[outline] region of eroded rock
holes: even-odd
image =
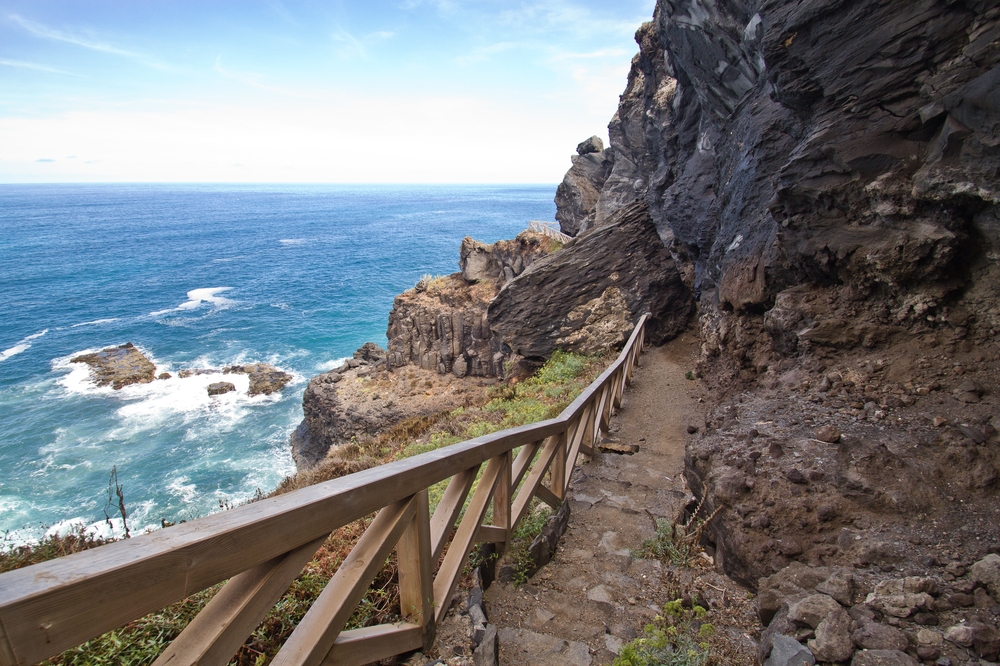
[[[77,356],[71,359],[70,363],[84,363],[90,366],[92,379],[97,386],[111,386],[115,391],[131,384],[152,382],[156,375],[156,367],[133,343],[128,342],[117,347],[106,348],[99,352]]]
[[[559,347],[572,351],[594,348],[598,339],[602,344],[616,337],[623,343],[624,321],[628,321],[629,331],[642,313],[650,311],[653,317],[647,325],[647,337],[655,344],[674,336],[685,327],[692,311],[692,296],[682,282],[669,253],[658,237],[645,205],[637,204],[620,213],[612,222],[585,235],[556,253],[536,262],[521,275],[503,287],[488,308],[489,325],[516,354],[531,358],[543,358]]]

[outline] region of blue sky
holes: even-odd
[[[292,2],[288,0],[247,0],[243,2],[0,0],[0,182],[146,181],[223,182],[551,182],[560,181],[577,142],[595,133],[605,138],[636,47],[632,34],[652,14],[654,0],[504,2],[489,0]]]

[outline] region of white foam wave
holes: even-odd
[[[25,351],[30,348],[30,344],[21,343],[0,353],[0,361],[6,360]]]
[[[167,486],[166,490],[174,496],[179,498],[186,503],[191,503],[197,498],[197,490],[194,483],[189,483],[189,478],[186,476],[181,476],[171,481]]]
[[[99,325],[114,322],[119,320],[116,318],[106,318],[85,322],[79,323],[71,325],[71,328],[75,328],[85,326]]]
[[[192,310],[199,308],[203,303],[207,303],[216,307],[223,307],[235,302],[217,294],[233,289],[230,287],[215,287],[213,288],[201,288],[192,290],[187,292],[188,301],[185,302],[174,308],[151,312],[150,316],[156,317],[173,312],[180,312]]]
[[[308,240],[304,238],[292,238],[290,239],[279,239],[279,243],[283,245],[298,245],[305,244]]]
[[[42,337],[50,330],[47,328],[39,332],[25,337],[15,345],[1,352],[0,353],[0,362],[4,361],[27,350],[31,347],[30,341]]]
[[[319,363],[315,367],[318,372],[326,372],[337,368],[344,364],[350,357],[342,357]]]

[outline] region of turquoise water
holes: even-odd
[[[293,469],[287,438],[301,419],[301,395],[310,376],[333,367],[367,340],[385,345],[385,328],[393,297],[425,275],[455,272],[461,238],[468,235],[487,242],[515,236],[532,219],[553,219],[552,186],[0,185],[0,529],[14,543],[78,524],[105,531],[109,472],[116,465],[133,530],[199,516],[271,489]],[[114,391],[92,385],[86,365],[68,363],[72,356],[129,341],[141,348],[162,371],[176,377]],[[279,395],[248,397],[243,376],[236,376],[237,392],[210,399],[204,387],[219,376],[176,378],[178,369],[267,361],[296,377]]]

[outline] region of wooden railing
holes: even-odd
[[[554,508],[562,502],[579,453],[589,454],[618,407],[644,344],[644,314],[618,358],[557,418],[498,432],[144,535],[0,575],[0,665],[32,664],[229,579],[154,664],[227,664],[334,530],[376,512],[375,518],[273,660],[274,664],[361,664],[413,650],[429,648],[472,549],[480,542],[495,542],[501,551],[536,496]],[[342,630],[375,575],[396,548],[402,622],[351,630]],[[429,512],[428,487],[451,479],[433,515]],[[492,504],[491,524],[482,524]]]

